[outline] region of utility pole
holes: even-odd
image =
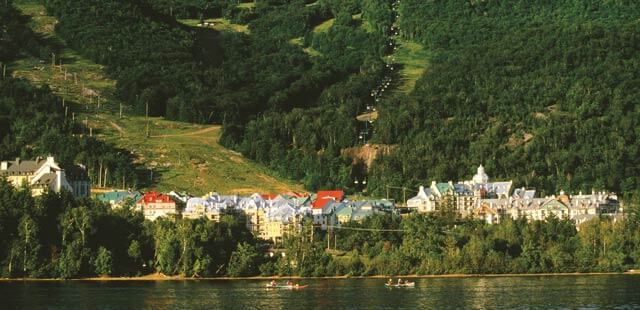
[[[150,136],[149,133],[149,109],[148,100],[146,103],[146,137],[148,138]]]
[[[329,228],[327,232],[327,250],[331,249],[330,248],[330,242],[331,232],[331,228]]]
[[[406,203],[407,199],[406,201],[406,190],[407,190],[404,186],[403,188],[403,203]]]
[[[25,221],[25,232],[26,230],[25,237],[25,246],[23,260],[23,272],[26,277],[26,260],[27,252],[28,238],[29,233],[28,226],[28,222]]]
[[[6,78],[6,66],[7,68],[6,64],[3,64],[3,78]]]
[[[122,119],[122,115],[123,109],[122,102],[120,102],[119,117],[121,119]]]
[[[406,191],[410,190],[409,189],[403,186],[404,187],[398,187],[387,185],[385,185],[386,189],[386,192],[387,200],[389,200],[389,190],[390,188],[397,189],[401,189],[403,194],[403,201],[406,202]]]

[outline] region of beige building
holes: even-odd
[[[489,182],[489,178],[482,165],[478,167],[477,172],[470,181],[439,183],[433,182],[429,188],[420,187],[417,195],[407,201],[407,207],[416,209],[420,213],[437,212],[446,205],[451,205],[461,217],[473,217],[481,219],[491,224],[498,223],[504,218],[536,220],[544,220],[551,216],[561,219],[569,219],[578,224],[594,217],[603,216],[619,216],[622,212],[620,205],[615,194],[603,192],[593,192],[589,195],[582,194],[574,195],[568,195],[561,191],[559,195],[542,198],[535,198],[535,190],[529,190],[522,188],[517,188],[512,191],[512,181],[498,182]]]
[[[15,187],[29,186],[33,196],[38,196],[43,194],[45,190],[51,190],[55,192],[59,192],[64,189],[70,192],[76,197],[86,197],[90,195],[91,186],[84,167],[79,165],[71,168],[69,175],[56,163],[53,157],[50,156],[45,159],[37,158],[34,160],[22,160],[18,157],[13,161],[4,161],[0,162],[0,177],[4,177],[10,183]]]
[[[136,204],[136,210],[142,211],[146,219],[153,221],[160,217],[164,216],[170,218],[175,218],[180,212],[176,203],[172,198],[167,195],[162,194],[158,192],[152,191],[144,194]]]

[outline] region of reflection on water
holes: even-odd
[[[0,282],[0,299],[4,308],[50,308],[55,309],[78,308],[99,308],[103,309],[128,308],[164,309],[187,308],[277,309],[288,308],[340,309],[347,308],[394,309],[398,308],[413,309],[477,309],[516,308],[527,309],[568,308],[640,308],[640,276],[622,275],[604,276],[551,276],[505,277],[437,278],[416,279],[416,288],[384,288],[385,279],[343,279],[303,280],[311,286],[303,290],[269,289],[263,287],[268,281],[252,280],[239,280],[161,281],[155,282],[141,281],[86,282],[80,281],[58,282]]]

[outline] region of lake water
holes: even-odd
[[[263,286],[269,281],[246,280],[156,281],[121,281],[101,282],[79,281],[57,282],[0,282],[0,308],[5,309],[21,308],[26,309],[49,308],[54,309],[83,308],[116,309],[128,308],[171,309],[179,308],[212,309],[226,308],[235,309],[329,309],[360,308],[377,309],[391,308],[422,309],[496,309],[500,308],[517,309],[640,309],[640,275],[596,275],[592,276],[552,276],[440,278],[416,279],[416,288],[384,288],[384,279],[314,279],[299,281],[311,286],[301,290],[267,289]]]

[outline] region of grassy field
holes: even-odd
[[[124,108],[123,118],[119,118],[120,103],[114,95],[115,81],[106,77],[103,66],[94,63],[65,46],[64,41],[54,35],[55,18],[46,15],[42,5],[17,5],[24,13],[32,16],[31,28],[58,45],[64,47],[60,56],[63,64],[52,66],[51,59],[42,60],[31,58],[22,59],[12,64],[10,68],[15,76],[25,78],[37,85],[47,85],[67,102],[70,108],[69,117],[74,113],[77,122],[86,122],[96,136],[133,152],[141,164],[149,170],[149,177],[153,173],[154,188],[165,191],[173,190],[186,191],[196,194],[203,194],[212,191],[244,194],[256,192],[266,192],[303,191],[302,185],[274,178],[266,168],[247,160],[237,153],[223,147],[219,144],[220,126],[209,126],[170,121],[160,118],[148,118],[133,115]],[[149,134],[147,138],[147,126]]]
[[[239,32],[246,33],[248,34],[250,32],[248,26],[246,25],[235,24],[223,18],[215,18],[211,19],[207,19],[203,21],[210,24],[210,26],[207,26],[218,31]],[[192,27],[199,27],[200,19],[180,19],[177,21]]]
[[[311,47],[304,47],[303,38],[301,37],[297,37],[299,38],[294,38],[290,40],[289,41],[290,44],[295,45],[302,47],[303,47],[303,51],[309,55],[315,57],[320,56],[323,54]]]
[[[428,68],[429,64],[428,59],[430,59],[430,53],[420,44],[399,38],[395,41],[398,43],[398,48],[393,55],[395,62],[401,64],[402,66],[400,73],[401,83],[397,90],[407,93],[411,92],[414,88],[417,80],[421,77]]]
[[[327,20],[320,24],[314,27],[313,32],[316,33],[320,33],[328,31],[333,25],[335,21],[335,18],[330,18],[332,19]],[[364,20],[362,17],[362,13],[352,15],[352,19],[357,22],[361,22],[361,27],[366,31],[369,32],[373,31],[371,26],[368,21]]]
[[[255,3],[253,2],[247,2],[245,3],[241,3],[237,5],[238,8],[245,9],[251,9],[255,8]]]
[[[335,19],[333,18],[328,20],[327,20],[320,24],[314,27],[313,32],[315,33],[319,33],[328,31],[333,25],[335,21]]]

